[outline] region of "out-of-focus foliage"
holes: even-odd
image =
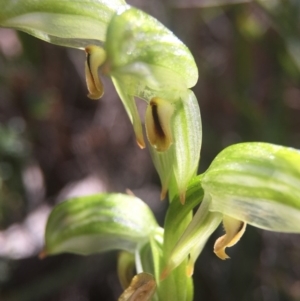
[[[68,195],[72,196],[108,190],[124,192],[129,187],[137,196],[147,201],[157,214],[158,220],[163,221],[161,208],[165,205],[159,202],[159,181],[146,151],[139,150],[136,146],[129,122],[117,96],[107,80],[105,97],[99,102],[88,100],[82,74],[84,57],[79,53],[47,44],[23,34],[0,30],[0,105],[1,141],[1,218],[0,251],[3,257],[0,262],[0,299],[6,301],[63,301],[79,298],[90,301],[99,300],[115,301],[121,290],[116,280],[114,255],[106,255],[89,258],[65,256],[37,261],[36,253],[25,259],[11,260],[7,258],[11,252],[3,251],[9,240],[21,242],[25,236],[12,236],[16,223],[20,223],[42,204],[52,204]],[[188,46],[195,57],[201,77],[193,90],[199,101],[202,117],[203,137],[200,172],[204,171],[219,151],[230,144],[245,141],[262,141],[300,148],[300,75],[296,45],[300,42],[299,21],[299,1],[236,1],[222,0],[211,1],[197,0],[147,1],[134,0],[130,3],[145,10],[165,24]],[[195,300],[295,301],[300,299],[299,235],[272,234],[249,227],[238,245],[228,252],[232,259],[221,263],[212,252],[213,243],[222,231],[210,239],[195,268]],[[2,145],[14,145],[11,153],[4,152]],[[138,102],[138,108],[144,116],[145,108]]]
[[[23,130],[24,123],[16,118],[11,120],[9,125],[0,124],[0,229],[6,226],[16,218],[21,217],[19,213],[24,212],[24,204],[23,204],[21,195],[24,194],[24,189],[20,172],[29,152],[28,144],[24,136]]]

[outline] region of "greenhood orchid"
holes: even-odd
[[[135,102],[135,97],[145,100],[148,104],[145,121],[147,136],[150,145],[152,158],[160,176],[162,184],[161,199],[165,198],[171,179],[174,178],[183,204],[185,199],[185,193],[188,181],[195,175],[198,165],[201,143],[201,122],[199,108],[195,96],[188,88],[194,86],[197,81],[198,74],[194,59],[185,45],[160,23],[155,19],[137,9],[127,6],[119,10],[112,18],[108,26],[104,49],[96,46],[89,46],[85,48],[87,54],[86,71],[86,78],[91,98],[100,98],[103,94],[103,87],[97,71],[99,67],[101,72],[111,77],[132,123],[138,144],[142,149],[146,146],[143,134],[142,126]]]
[[[244,233],[247,224],[267,230],[281,232],[300,233],[300,150],[264,143],[242,143],[228,147],[219,154],[205,173],[198,177],[198,199],[203,199],[199,208],[193,219],[169,254],[167,266],[163,274],[163,278],[189,255],[188,274],[192,274],[194,263],[212,232],[216,229],[222,220],[226,234],[215,241],[214,251],[219,258],[224,259],[230,258],[225,252],[226,248],[234,245]],[[194,192],[191,198],[197,198]],[[186,200],[189,202],[194,200]]]
[[[138,145],[142,148],[146,147],[142,126],[135,102],[135,96],[147,102],[148,106],[145,121],[146,129],[151,155],[161,180],[162,186],[161,199],[165,198],[170,185],[174,185],[181,196],[181,203],[185,202],[185,193],[188,181],[196,174],[199,160],[202,134],[200,112],[196,97],[189,89],[196,84],[198,77],[198,72],[194,59],[189,50],[174,34],[154,18],[143,12],[128,5],[123,0],[75,1],[64,1],[64,5],[59,0],[33,1],[26,0],[22,5],[16,1],[5,6],[4,11],[0,15],[0,26],[10,27],[18,29],[55,44],[83,49],[86,53],[85,74],[90,98],[95,99],[101,98],[105,90],[100,77],[104,75],[110,76],[121,99],[134,129]]]
[[[67,252],[84,255],[113,250],[122,250],[118,263],[118,274],[125,292],[120,296],[119,301],[193,301],[192,276],[194,264],[210,236],[223,221],[225,234],[215,242],[214,252],[221,259],[229,258],[225,249],[237,243],[245,231],[247,224],[273,231],[300,233],[300,150],[264,143],[241,143],[226,148],[215,158],[206,172],[196,177],[202,139],[201,115],[197,99],[191,89],[198,81],[198,72],[193,56],[185,45],[169,30],[154,18],[143,12],[126,4],[123,0],[17,0],[6,3],[0,0],[4,4],[0,16],[0,26],[15,28],[52,43],[84,50],[86,54],[85,73],[89,99],[100,99],[105,92],[101,77],[106,76],[110,77],[122,102],[133,127],[137,143],[142,148],[148,146],[152,159],[161,181],[161,200],[169,193],[170,204],[165,220],[164,229],[159,226],[150,208],[136,196],[110,193],[68,200],[56,206],[48,219],[45,236],[45,248],[40,257]],[[145,115],[145,133],[135,102],[135,97],[145,101],[147,105]],[[200,203],[194,217],[193,211]]]

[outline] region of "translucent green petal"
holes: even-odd
[[[126,250],[133,253],[137,247],[149,242],[151,235],[158,226],[152,213],[148,206],[138,198],[132,196],[120,194],[99,194],[70,200],[63,202],[55,207],[50,216],[47,223],[45,239],[45,254],[56,254],[64,252],[68,252],[85,255],[116,249]]]
[[[222,151],[215,159],[203,177],[202,185],[206,195],[211,199],[211,203],[210,210],[219,212],[258,227],[269,230],[284,232],[300,232],[300,151],[290,148],[264,143],[243,143],[231,146]]]
[[[188,48],[170,31],[154,18],[137,9],[128,6],[114,16],[109,25],[107,33],[107,41],[105,45],[108,55],[109,65],[112,73],[125,74],[129,74],[137,79],[147,83],[150,88],[155,90],[178,89],[185,89],[194,86],[197,81],[198,73],[195,62]]]
[[[144,149],[145,145],[143,133],[142,126],[139,114],[137,110],[137,107],[135,101],[134,96],[135,95],[130,93],[130,89],[123,80],[127,78],[120,79],[116,77],[112,77],[113,82],[118,93],[121,99],[129,118],[133,125],[134,130],[136,137],[137,142],[140,147]]]
[[[196,174],[200,157],[200,152],[202,140],[202,129],[200,112],[198,102],[194,94],[190,89],[181,94],[181,100],[178,104],[178,108],[174,114],[172,122],[173,135],[174,139],[174,165],[173,169],[177,184],[181,202],[184,203],[185,199],[185,194],[188,183],[192,178]]]
[[[153,163],[159,175],[162,187],[160,196],[161,200],[165,199],[173,173],[172,167],[174,162],[174,150],[173,152],[174,145],[171,145],[169,149],[167,151],[163,152],[157,152],[155,148],[153,148],[149,143],[149,148]]]
[[[70,47],[81,48],[89,44],[99,44],[99,41],[104,41],[108,24],[113,15],[119,7],[126,3],[122,0],[38,0],[16,0],[14,1],[0,0],[1,9],[0,12],[0,26],[13,28],[24,31],[41,39],[52,43]]]

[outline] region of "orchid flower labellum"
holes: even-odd
[[[100,78],[99,77],[98,72],[98,68],[103,65],[106,59],[106,53],[104,49],[93,45],[90,45],[85,48],[86,56],[85,68],[86,80],[87,85],[89,92],[88,97],[92,99],[98,99],[102,97],[104,93],[104,90],[103,85]]]
[[[149,301],[155,292],[156,288],[156,283],[153,276],[151,274],[145,273],[144,272],[134,276],[129,286],[122,294],[119,298],[118,301]]]
[[[147,108],[146,115],[146,126],[147,136],[150,143],[157,151],[166,151],[170,146],[173,142],[172,132],[171,127],[171,118],[173,114],[174,110],[173,104],[163,99],[156,97],[157,98],[152,98]]]
[[[226,259],[230,258],[225,252],[225,248],[228,247],[234,246],[239,240],[244,233],[246,228],[246,223],[237,220],[227,216],[223,216],[223,224],[226,234],[221,237],[217,239],[214,245],[214,253],[221,259]]]

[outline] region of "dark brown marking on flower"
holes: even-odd
[[[161,125],[161,123],[159,117],[157,104],[152,100],[150,103],[152,111],[152,115],[154,123],[155,131],[158,137],[162,138],[160,139],[165,139],[166,137],[166,136]]]
[[[241,221],[240,225],[236,232],[237,233],[238,233],[242,230],[244,226],[244,222]]]
[[[87,59],[87,64],[90,71],[91,71],[90,60],[90,56],[91,56],[90,52],[86,49]]]
[[[91,55],[89,49],[86,48],[85,51],[86,49],[87,59],[87,64],[89,71],[91,75],[91,76],[94,86],[96,86],[95,80],[91,70],[91,64],[90,59],[91,61]]]
[[[90,63],[91,55],[91,47],[89,46],[88,45],[85,49],[87,60],[87,64],[90,71],[91,73],[91,61]]]
[[[86,62],[88,66],[92,81],[93,81],[94,86],[96,86],[95,80],[93,74],[92,75],[91,62],[91,55],[90,50],[87,46],[85,49],[86,55]]]

